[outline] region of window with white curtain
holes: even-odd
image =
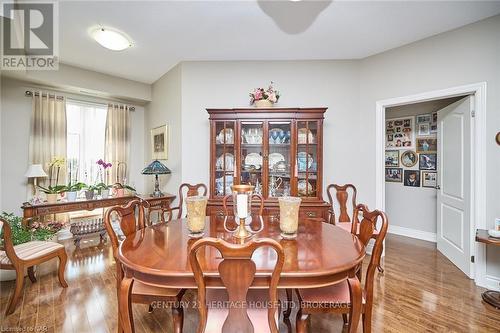
[[[102,175],[97,161],[104,158],[105,133],[107,113],[107,104],[90,103],[71,100],[67,100],[66,108],[67,122],[67,156],[68,178],[72,183],[79,182],[83,182],[87,184],[94,184],[102,181]]]

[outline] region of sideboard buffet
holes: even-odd
[[[255,192],[263,196],[265,203],[265,215],[278,216],[279,212],[278,198],[282,196],[298,196],[303,198],[299,214],[303,218],[315,218],[327,220],[329,205],[322,199],[323,159],[323,121],[326,108],[271,108],[251,108],[207,109],[210,123],[210,196],[207,210],[210,215],[223,215],[222,198],[231,192],[231,184],[250,184],[255,186]]]

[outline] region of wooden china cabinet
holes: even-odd
[[[265,203],[265,215],[279,216],[278,197],[289,195],[303,198],[299,216],[328,220],[328,204],[322,199],[323,153],[323,121],[326,108],[276,108],[252,108],[208,109],[210,124],[210,197],[207,210],[210,215],[223,215],[222,198],[231,192],[231,184],[251,184],[255,186],[255,191],[263,196]]]

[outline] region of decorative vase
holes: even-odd
[[[70,192],[66,192],[66,200],[69,202],[77,201],[76,200],[78,192],[76,191],[68,191]]]
[[[94,197],[94,191],[92,190],[93,191],[86,190],[85,192],[85,196],[87,200],[92,200]]]
[[[268,108],[273,107],[273,105],[274,103],[269,100],[265,99],[260,99],[262,100],[256,100],[254,103],[254,105],[258,108]]]
[[[47,202],[48,203],[56,203],[57,201],[58,194],[56,193],[48,193],[50,194],[46,194]]]
[[[102,189],[101,192],[101,198],[103,199],[107,199],[109,196],[109,189]]]

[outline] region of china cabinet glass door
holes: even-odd
[[[233,185],[236,165],[235,154],[235,121],[217,121],[215,125],[215,160],[216,158],[215,167],[215,181],[214,196],[223,196],[231,193],[231,186]]]
[[[263,187],[264,145],[264,122],[248,122],[242,121],[240,133],[241,133],[240,144],[241,157],[240,176],[239,184],[250,184],[255,186],[255,193],[263,194]]]
[[[318,121],[297,121],[297,152],[295,169],[297,177],[297,191],[298,195],[305,198],[317,196],[318,178],[318,126]]]
[[[278,122],[280,121],[273,122],[271,121],[268,125],[268,139],[269,147],[267,156],[268,178],[267,185],[268,191],[267,193],[269,198],[287,196],[291,196],[291,156],[291,121]]]

